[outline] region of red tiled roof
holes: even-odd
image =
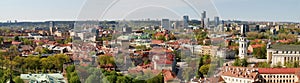
[[[156,60],[156,63],[159,64],[164,64],[171,65],[172,63],[172,61],[170,60]]]
[[[12,41],[13,46],[14,45],[18,45],[22,43],[23,42]]]
[[[167,42],[167,44],[174,45],[179,45],[179,42],[177,41],[173,42]]]
[[[263,46],[263,44],[255,44],[250,46],[253,48],[258,48]]]
[[[154,44],[160,44],[164,42],[161,40],[152,40],[151,43]]]
[[[67,46],[71,46],[73,44],[61,44],[59,45],[63,47]]]
[[[275,42],[286,43],[292,42],[293,41],[289,39],[287,40],[283,39],[285,40],[278,40]]]
[[[45,39],[43,40],[35,40],[32,42],[41,42],[46,43],[50,40]]]
[[[176,78],[174,74],[169,70],[163,70],[162,72],[164,77],[164,81],[172,80],[172,79]]]
[[[259,68],[258,71],[260,74],[294,74],[298,71],[300,71],[300,68]]]
[[[56,41],[49,41],[48,44],[52,44],[52,45],[56,44]]]
[[[255,79],[253,80],[257,79],[258,73],[253,70],[257,70],[253,68],[243,67],[236,67],[230,66],[226,66],[224,67],[223,68],[223,69],[221,73],[221,75],[226,76],[235,77],[249,79]]]

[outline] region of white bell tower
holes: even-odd
[[[245,36],[246,32],[247,25],[242,25],[241,28],[241,36],[239,38],[239,55],[238,53],[239,58],[244,58],[248,56],[247,53],[247,45],[248,47],[247,43],[246,34]]]

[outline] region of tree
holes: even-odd
[[[289,68],[298,68],[299,66],[299,61],[293,61],[295,62],[290,61],[288,63],[287,61],[284,65]]]
[[[53,58],[54,57],[55,57],[53,61],[53,62],[55,66],[55,68],[60,69],[58,70],[63,71],[63,64],[67,62],[70,62],[70,60],[69,56],[68,56],[64,54],[57,54],[53,55],[52,60]]]
[[[113,75],[115,74],[106,76],[104,77],[106,78],[108,82],[112,83],[116,83],[117,79],[117,75]]]
[[[199,70],[203,75],[207,75],[210,67],[210,64],[206,64],[206,65],[201,66]]]
[[[282,66],[282,63],[281,62],[277,62],[276,65],[275,65],[272,67],[278,68],[282,68],[281,64]]]
[[[18,76],[16,77],[12,80],[16,83],[24,83],[24,81],[19,77],[21,76]]]
[[[25,68],[29,68],[30,69],[35,70],[39,69],[37,68],[40,67],[40,62],[39,64],[40,58],[39,56],[28,56],[28,57],[24,59],[25,64],[24,65]],[[36,72],[37,72],[38,71],[36,71]]]
[[[64,40],[64,44],[68,44],[68,43],[72,42],[72,38],[70,37],[68,37],[68,38]]]
[[[69,81],[69,83],[81,83],[79,76],[72,76]]]
[[[17,57],[14,57],[13,62],[17,63],[16,64],[16,66],[14,66],[18,69],[20,69],[24,63],[24,58],[19,56],[15,56]]]
[[[263,46],[258,48],[254,48],[253,51],[254,58],[255,57],[259,59],[266,59],[266,46],[265,45]]]
[[[164,37],[166,36],[160,35],[157,37],[157,40],[161,40],[165,41],[168,40]]]
[[[89,76],[85,81],[85,83],[100,83],[101,82],[100,77],[100,75],[93,74]],[[124,83],[125,83],[125,82],[124,81]]]
[[[233,64],[231,65],[236,66],[240,66],[240,61],[241,63],[240,59],[236,58]]]
[[[14,41],[20,41],[20,40],[19,36],[15,36],[14,39]]]
[[[118,76],[117,79],[116,83],[131,83],[132,82],[131,79],[125,76]]]
[[[28,39],[23,39],[23,43],[26,45],[33,45],[33,41]]]
[[[0,38],[0,44],[3,44],[4,39],[1,35]]]
[[[246,60],[245,58],[241,60],[241,66],[246,67],[248,66],[247,58]]]
[[[41,67],[43,70],[47,70],[52,68],[54,64],[53,64],[51,60],[47,58],[41,58],[43,59],[39,59],[41,60],[39,61],[41,65]]]
[[[201,57],[203,61],[204,64],[209,64],[211,62],[210,55],[203,55],[205,56]]]
[[[270,68],[271,67],[269,63],[265,62],[260,62],[259,64],[258,62],[258,67],[261,68]]]
[[[112,56],[104,55],[100,55],[98,59],[98,62],[100,66],[108,65],[109,64],[114,65],[114,58]]]
[[[8,54],[10,54],[12,56],[18,56],[19,54],[18,47],[15,45],[11,45],[13,46],[10,46]]]
[[[52,52],[47,48],[44,48],[40,46],[37,46],[34,50],[34,51],[39,53],[40,54],[48,54]]]
[[[163,80],[164,76],[163,78],[162,73],[161,73],[156,76],[150,79],[146,80],[147,83],[164,83],[164,78]]]
[[[248,39],[252,40],[257,38],[259,33],[257,32],[247,32]]]

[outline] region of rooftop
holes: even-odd
[[[229,66],[227,67],[228,66],[224,67],[222,71],[222,75],[225,76],[235,77],[249,79],[256,79],[258,75],[257,69],[255,68],[238,67],[233,67]]]
[[[270,49],[278,50],[283,51],[300,51],[300,45],[285,45],[273,44],[275,45],[271,45]]]
[[[260,74],[295,74],[298,70],[299,72],[300,68],[259,68],[258,71]]]

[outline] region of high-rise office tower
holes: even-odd
[[[170,20],[168,19],[163,19],[162,18],[161,23],[162,28],[166,29],[170,29]]]
[[[206,11],[203,11],[201,14],[201,22],[202,28],[205,28],[205,21],[206,15]]]
[[[242,35],[243,32],[244,33],[249,32],[249,25],[245,24],[241,25],[241,31],[240,29]]]
[[[187,16],[183,16],[183,22],[184,28],[187,28],[189,24],[188,25],[189,19],[189,17]]]
[[[214,24],[216,28],[220,23],[220,20],[218,16],[215,16],[214,19]]]
[[[200,18],[205,19],[206,17],[206,11],[203,11],[201,14],[202,17]]]
[[[205,18],[205,21],[204,22],[205,28],[209,28],[210,21],[209,18]]]

